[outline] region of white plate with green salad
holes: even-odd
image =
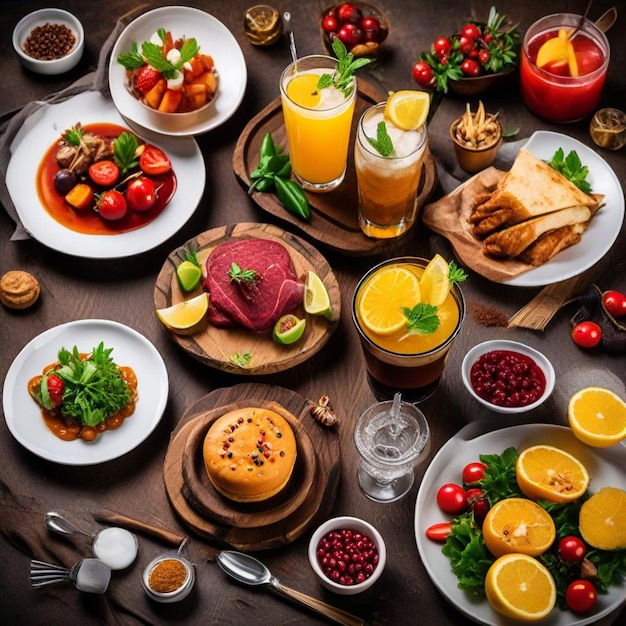
[[[33,453],[47,460],[67,465],[94,465],[118,458],[134,449],[149,436],[161,420],[168,399],[168,374],[162,358],[152,343],[137,331],[114,321],[98,319],[84,319],[63,324],[50,329],[31,340],[14,359],[5,378],[3,390],[3,407],[7,427],[18,442]],[[138,396],[134,413],[123,421],[119,428],[103,432],[93,441],[87,442],[80,439],[65,441],[53,434],[44,421],[40,407],[27,391],[30,379],[41,374],[43,369],[58,360],[58,353],[63,347],[72,352],[75,345],[80,353],[91,353],[102,341],[105,349],[111,349],[110,358],[119,366],[130,366],[136,375]]]
[[[605,486],[613,486],[626,489],[626,447],[619,445],[603,449],[588,447],[576,439],[569,428],[550,424],[524,424],[502,427],[500,423],[482,419],[463,428],[442,447],[432,461],[424,475],[416,501],[414,526],[417,545],[421,559],[432,581],[445,598],[457,609],[473,621],[490,626],[511,626],[520,622],[505,617],[494,611],[484,597],[474,597],[458,587],[458,579],[452,571],[449,559],[442,554],[442,544],[426,538],[426,530],[433,524],[450,520],[451,516],[442,512],[436,502],[436,495],[439,487],[448,482],[462,484],[461,473],[466,464],[480,460],[478,455],[501,455],[508,447],[514,447],[519,452],[532,445],[541,444],[553,445],[569,452],[578,458],[586,467],[590,476],[590,492],[595,493]],[[591,625],[618,608],[626,602],[626,579],[611,585],[606,594],[598,594],[597,603],[589,613],[581,615],[555,607],[549,616],[540,622],[544,626],[578,626]]]

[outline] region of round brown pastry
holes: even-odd
[[[5,306],[15,309],[24,309],[34,304],[38,299],[40,292],[40,287],[39,283],[35,277],[27,272],[19,270],[15,270],[5,273],[0,280],[0,300]]]
[[[295,436],[291,427],[287,420],[277,413],[266,408],[246,407],[229,412],[217,419],[208,430],[203,446],[203,456],[208,477],[217,491],[229,499],[239,502],[257,502],[266,500],[279,493],[288,483],[294,467],[297,453]]]

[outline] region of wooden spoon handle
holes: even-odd
[[[332,606],[320,600],[285,586],[274,578],[270,585],[271,589],[284,596],[302,604],[344,626],[363,626],[365,622],[360,618],[341,609]]]
[[[177,547],[184,541],[185,537],[168,530],[150,524],[141,520],[136,519],[108,510],[101,510],[94,515],[95,520],[101,523],[114,525],[142,532],[162,541],[166,543]]]

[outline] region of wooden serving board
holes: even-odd
[[[339,439],[334,427],[327,428],[318,423],[311,415],[304,398],[295,392],[281,387],[251,383],[247,383],[212,391],[200,399],[185,412],[172,436],[164,461],[164,481],[167,495],[174,510],[189,528],[215,545],[245,551],[257,551],[287,545],[302,535],[316,519],[320,521],[329,515],[335,500],[341,471]],[[303,453],[306,464],[313,463],[313,468],[306,466],[298,470],[311,477],[311,485],[307,488],[307,478],[303,486],[307,493],[301,504],[286,515],[280,510],[280,504],[269,502],[265,515],[259,504],[249,512],[234,504],[221,503],[220,516],[228,509],[229,521],[218,521],[215,516],[201,513],[191,505],[184,492],[189,491],[185,478],[185,458],[189,453],[196,459],[193,442],[199,433],[212,418],[206,416],[226,413],[232,406],[248,406],[259,402],[278,407],[282,415],[291,414],[291,422],[297,421],[298,454]],[[301,429],[305,429],[308,436],[301,436]],[[252,518],[259,524],[251,525]]]
[[[307,320],[305,332],[301,339],[290,345],[279,344],[272,339],[271,332],[258,334],[243,328],[224,329],[208,325],[193,335],[181,335],[168,331],[173,340],[184,350],[199,361],[223,371],[241,375],[263,375],[283,371],[303,362],[319,351],[326,343],[337,326],[341,313],[341,295],[338,282],[327,261],[312,245],[295,235],[268,224],[243,223],[235,225],[224,226],[202,233],[169,255],[157,278],[154,295],[155,309],[165,308],[199,294],[203,291],[200,286],[193,292],[186,293],[181,290],[176,279],[176,269],[186,248],[199,250],[199,258],[205,258],[214,247],[221,243],[235,239],[259,238],[277,241],[286,248],[294,265],[296,275],[304,282],[308,271],[314,271],[323,282],[329,294],[332,310],[331,319],[318,315],[307,315],[302,307],[294,314]],[[252,357],[247,367],[238,366],[232,357],[237,353],[241,354],[247,351],[251,353]]]
[[[354,141],[357,125],[361,115],[369,106],[385,100],[386,96],[364,81],[358,80],[358,93],[353,120],[346,176],[342,184],[334,191],[327,193],[306,193],[312,210],[309,220],[304,221],[285,210],[274,194],[254,191],[251,196],[261,209],[280,219],[289,223],[308,236],[338,252],[355,256],[363,256],[379,254],[398,242],[400,238],[384,240],[368,238],[361,232],[357,217],[357,186],[354,165]],[[247,190],[252,182],[249,175],[258,166],[261,141],[267,132],[271,132],[275,144],[288,152],[288,147],[280,97],[268,105],[248,123],[237,142],[233,157],[233,168],[239,182]],[[433,192],[437,179],[435,163],[427,147],[418,194],[418,208],[424,206]]]

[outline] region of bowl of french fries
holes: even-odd
[[[487,113],[481,100],[476,111],[472,112],[469,103],[466,104],[466,109],[463,115],[453,121],[450,127],[450,135],[454,145],[456,155],[459,165],[465,172],[474,174],[488,167],[493,163],[502,142],[502,128],[496,114]]]

